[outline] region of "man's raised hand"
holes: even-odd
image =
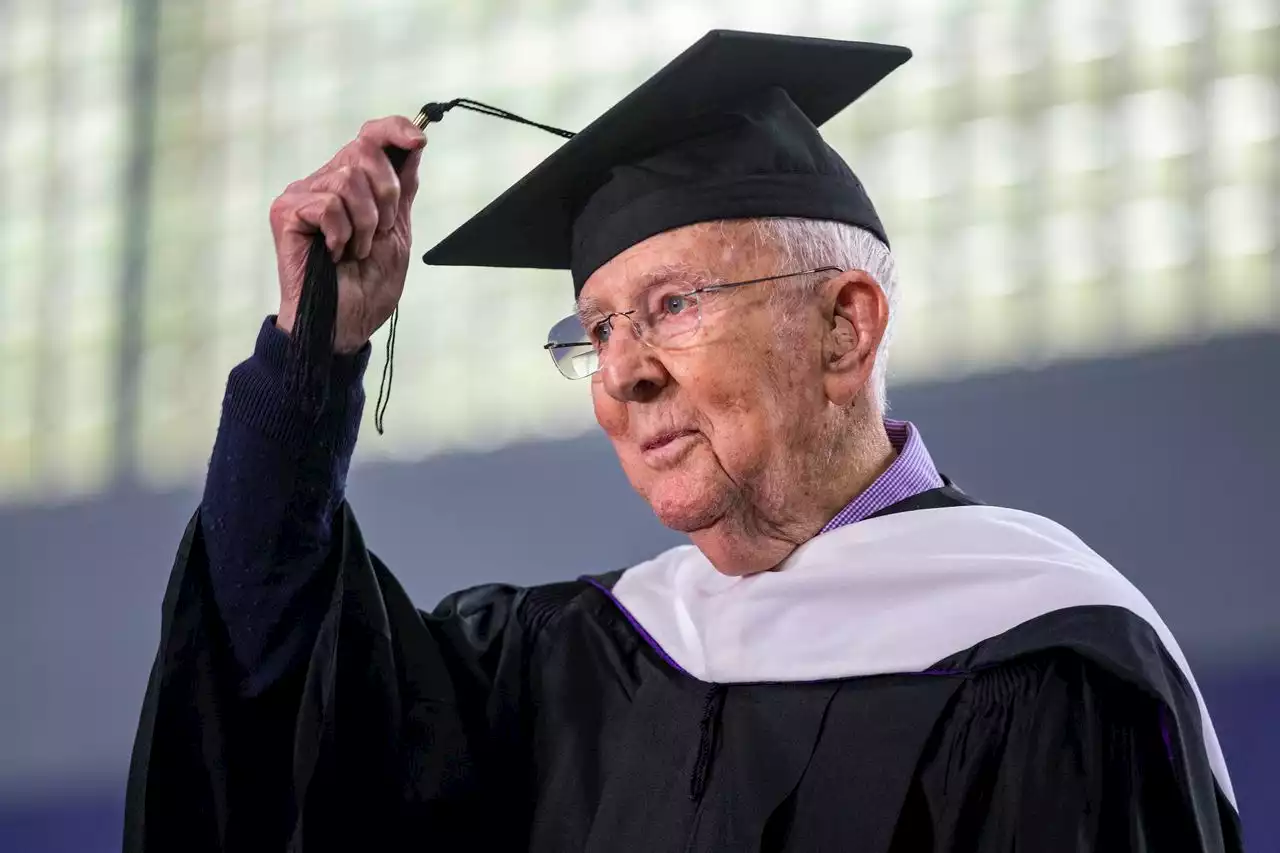
[[[338,305],[335,332],[335,352],[346,353],[357,351],[390,316],[403,293],[411,244],[411,206],[418,187],[418,168],[426,141],[424,134],[406,117],[389,117],[365,123],[356,138],[337,152],[329,162],[307,177],[290,184],[271,206],[270,217],[276,252],[281,298],[277,326],[291,333],[301,292],[307,255],[315,232],[321,231],[338,270]],[[398,175],[384,149],[390,145],[410,152]]]

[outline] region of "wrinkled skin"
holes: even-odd
[[[339,150],[330,161],[307,177],[290,184],[271,206],[270,220],[276,251],[281,303],[277,316],[278,327],[290,333],[296,316],[306,262],[313,234],[318,230],[324,232],[327,247],[337,264],[338,294],[334,350],[344,353],[356,352],[391,315],[404,289],[411,244],[411,207],[418,188],[418,170],[426,138],[408,118],[392,117],[366,122],[356,138]],[[383,150],[390,145],[410,152],[401,170],[397,174]]]
[[[870,275],[858,270],[827,275],[818,292],[795,310],[783,311],[769,289],[791,285],[771,282],[703,296],[703,323],[694,341],[669,350],[650,347],[638,339],[629,323],[617,323],[592,384],[593,409],[632,484],[666,526],[685,532],[721,572],[737,576],[774,568],[885,469],[894,457],[878,415],[868,404],[868,382],[889,314],[885,297]],[[774,253],[751,242],[742,224],[729,222],[690,226],[654,236],[618,255],[587,279],[579,304],[588,316],[631,308],[655,271],[684,267],[693,287],[715,280],[732,282],[793,271],[778,268]]]
[[[865,272],[853,270],[829,277],[798,309],[782,312],[770,289],[791,286],[776,281],[704,296],[702,327],[693,341],[672,350],[653,349],[638,341],[624,320],[591,384],[595,412],[632,484],[667,526],[685,532],[722,573],[738,575],[773,569],[884,470],[894,457],[878,413],[869,405],[867,385],[889,313],[883,292]],[[288,333],[293,327],[311,235],[320,230],[337,264],[339,286],[335,350],[358,351],[391,314],[403,293],[411,243],[411,212],[425,137],[407,118],[391,117],[365,123],[358,136],[313,174],[290,185],[270,208],[281,296],[277,325]],[[786,272],[768,246],[760,246],[741,223],[703,223],[656,235],[626,250],[591,275],[579,301],[605,313],[630,310],[653,272],[677,266],[690,278],[689,289],[714,281],[738,281]],[[391,144],[411,152],[397,175],[382,150]]]

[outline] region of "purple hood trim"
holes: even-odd
[[[584,580],[602,592],[626,618],[630,624],[650,647],[658,654],[661,659],[674,669],[683,674],[692,676],[685,670],[660,646],[639,622],[616,597],[611,590],[596,579],[591,577],[583,577]]]

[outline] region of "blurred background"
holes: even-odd
[[[174,547],[197,500],[228,369],[249,354],[260,321],[277,303],[267,207],[287,183],[317,168],[371,116],[414,113],[424,101],[470,96],[561,127],[580,128],[713,26],[905,44],[916,58],[825,129],[870,190],[900,257],[903,303],[890,369],[893,412],[918,422],[940,467],[981,499],[1046,513],[1071,526],[1140,586],[1163,613],[1196,667],[1233,773],[1252,850],[1279,850],[1280,586],[1274,537],[1280,509],[1280,0],[788,0],[169,0],[0,0],[0,613],[0,850],[91,851],[118,849],[123,782],[140,700],[158,638],[160,602]],[[571,308],[567,274],[414,266],[402,306],[395,388],[385,437],[366,427],[351,495],[371,542],[425,608],[449,590],[484,580],[536,581],[623,566],[676,542],[629,490],[592,422],[587,384],[563,381],[540,350],[548,325]],[[557,138],[458,110],[432,129],[415,216],[416,250],[428,248],[549,153]],[[572,511],[543,499],[554,489],[580,496]],[[370,375],[381,370],[381,334]]]

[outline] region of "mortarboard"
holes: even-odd
[[[906,47],[714,29],[578,134],[571,134],[468,99],[425,105],[415,121],[421,128],[457,105],[567,136],[568,140],[527,175],[423,256],[427,264],[556,269],[571,269],[576,299],[589,276],[612,257],[655,234],[701,221],[780,216],[844,221],[871,231],[887,243],[883,226],[860,181],[839,155],[825,143],[817,129],[911,57]],[[305,408],[318,414],[324,405],[337,302],[337,272],[318,232],[309,253],[291,347],[290,383],[302,391]],[[387,357],[374,414],[379,434],[388,398],[398,311],[391,316],[387,340]],[[408,152],[388,148],[392,165],[400,169]]]
[[[523,178],[423,256],[427,264],[556,269],[572,270],[575,298],[591,273],[623,250],[660,232],[701,221],[776,216],[837,220],[863,227],[885,240],[884,229],[860,181],[844,161],[822,138],[816,128],[853,102],[911,56],[906,47],[722,30],[713,30],[583,130],[574,135]]]

